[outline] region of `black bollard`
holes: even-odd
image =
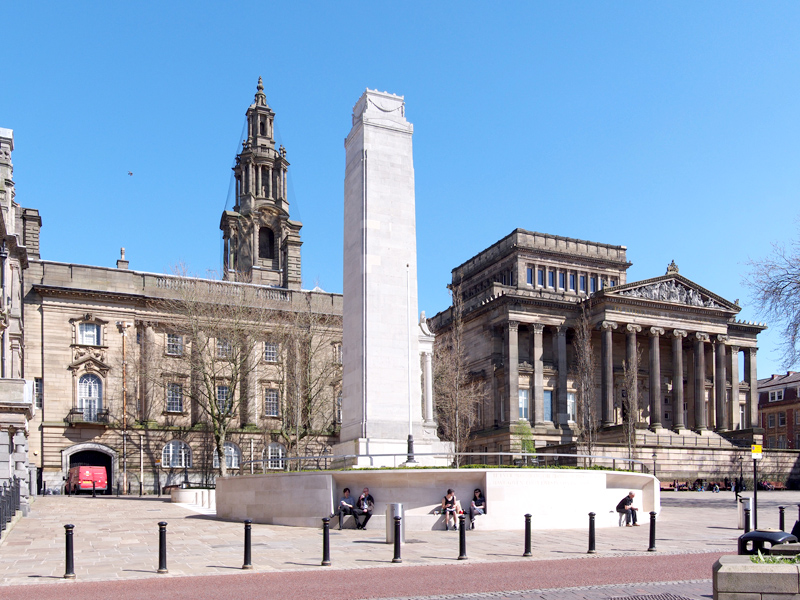
[[[164,574],[168,573],[167,564],[166,530],[167,522],[158,522],[159,532],[159,566],[157,572],[159,574]]]
[[[531,514],[525,514],[525,542],[523,557],[532,557],[531,546]]]
[[[331,566],[330,553],[330,545],[329,541],[330,529],[330,518],[322,518],[323,524],[323,555],[322,559],[321,566]]]
[[[143,493],[143,484],[140,480],[139,485],[139,496],[142,497]]]
[[[779,506],[779,527],[780,531],[785,531],[785,507],[783,506]]]
[[[76,575],[74,569],[74,561],[73,538],[74,525],[70,524],[65,525],[66,561],[66,568],[63,578],[68,579],[75,579]]]
[[[244,561],[242,569],[248,570],[253,569],[251,558],[251,528],[252,520],[246,519],[244,522]]]
[[[466,552],[466,527],[465,522],[466,518],[463,513],[459,515],[459,553],[458,560],[464,560],[468,559]]]
[[[595,516],[596,516],[594,512],[589,512],[589,548],[587,553],[596,553],[595,544]]]
[[[650,535],[648,552],[656,552],[656,512],[651,510],[650,515]]]
[[[93,479],[92,484],[92,497],[95,498],[96,498],[96,483]]]
[[[391,563],[402,563],[401,550],[401,516],[394,516],[394,556]]]
[[[750,509],[745,508],[744,511],[744,533],[748,533],[750,530]]]

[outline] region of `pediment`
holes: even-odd
[[[112,368],[108,364],[104,362],[104,351],[97,349],[78,348],[75,352],[74,361],[68,367],[69,370],[75,371],[80,370],[88,372],[97,372],[105,374]]]
[[[711,292],[682,276],[670,273],[664,276],[632,283],[604,290],[603,295],[610,298],[617,297],[626,297],[665,303],[701,308],[730,311],[736,313],[740,312],[740,307]]]

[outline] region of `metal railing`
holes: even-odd
[[[20,508],[20,480],[16,477],[12,477],[10,484],[4,481],[0,494],[0,538],[6,529],[8,524],[14,517],[16,513]]]
[[[671,435],[663,436],[655,434],[643,434],[641,437],[641,445],[650,445],[671,447],[726,448],[750,447],[750,441],[744,440],[721,438],[714,436],[685,436]]]
[[[110,421],[108,408],[95,411],[84,408],[74,408],[70,410],[65,419],[66,422],[72,425],[82,423],[90,423],[107,425]]]

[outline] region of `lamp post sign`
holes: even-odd
[[[753,462],[753,472],[754,476],[753,487],[753,530],[757,529],[757,492],[758,488],[757,467],[757,461],[762,459],[762,445],[758,444],[753,444],[751,447],[751,451]]]

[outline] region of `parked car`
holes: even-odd
[[[70,468],[65,487],[65,494],[76,494],[82,491],[86,491],[90,492],[94,489],[99,492],[104,492],[107,488],[107,477],[106,468],[102,466],[77,466]]]

